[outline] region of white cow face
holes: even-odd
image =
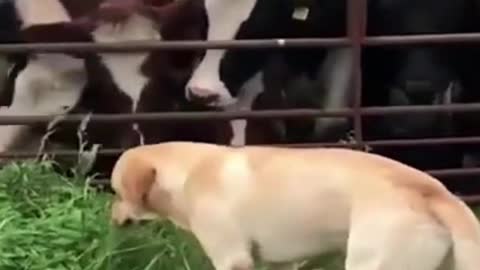
[[[227,50],[208,50],[205,56],[195,70],[187,84],[185,90],[186,98],[190,100],[195,99],[204,100],[209,106],[222,107],[233,103],[237,101],[231,94],[220,77],[220,67],[222,59]],[[257,0],[205,0],[205,7],[208,23],[207,40],[231,40],[235,38],[242,24],[249,18],[257,3]]]
[[[27,54],[25,62],[19,61],[10,73],[8,88],[3,91],[10,91],[12,98],[9,106],[0,108],[0,114],[5,115],[65,115],[76,106],[79,101],[87,83],[87,72],[84,59],[73,55],[60,53],[44,54]],[[25,42],[60,42],[81,41],[88,42],[92,37],[76,25],[67,23],[52,23],[54,24],[36,25],[23,29],[21,35]],[[0,126],[0,152],[8,151],[15,144],[17,140],[30,130],[28,126],[17,125],[13,126]]]
[[[20,71],[14,80],[12,101],[10,107],[4,107],[0,110],[0,114],[5,115],[58,115],[67,114],[79,101],[87,81],[86,71],[84,65],[84,61],[64,54],[41,54],[39,55],[31,56],[24,69]],[[0,152],[7,151],[16,142],[17,138],[22,138],[29,129],[28,126],[19,126],[0,126]]]

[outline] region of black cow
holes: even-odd
[[[304,49],[272,50],[208,50],[196,68],[185,89],[185,94],[188,99],[215,107],[228,107],[242,99],[241,93],[250,91],[244,87],[246,82],[256,77],[261,80],[263,90],[250,106],[256,109],[289,108],[335,108],[348,106],[351,100],[349,80],[350,76],[350,51],[345,49],[328,50],[324,48]],[[340,37],[345,35],[345,1],[314,0],[310,1],[294,1],[288,0],[271,2],[267,0],[225,1],[205,0],[204,4],[208,22],[207,40],[255,39],[274,38],[319,37]],[[322,119],[315,120],[303,119],[292,121],[249,121],[248,126],[263,129],[262,133],[247,128],[247,143],[297,142],[324,139],[338,139],[339,131],[346,131],[349,123],[343,120],[337,121]]]
[[[476,58],[474,48],[464,44],[456,45],[438,44],[370,47],[365,50],[363,59],[364,89],[364,105],[369,106],[378,106],[451,104],[471,100],[464,95],[475,90],[474,83],[479,82],[472,72]],[[368,36],[387,35],[434,34],[449,33],[465,33],[478,31],[473,1],[467,0],[450,1],[446,0],[435,1],[431,0],[371,0],[369,8]],[[393,139],[407,139],[439,137],[450,137],[460,134],[459,123],[456,119],[456,115],[447,113],[408,114],[366,118],[365,125],[366,137],[370,139],[386,138]],[[435,169],[458,168],[462,166],[463,148],[452,145],[435,145],[430,146],[381,147],[373,150],[379,153],[393,158],[423,170]],[[453,181],[449,187],[463,192],[479,187]]]

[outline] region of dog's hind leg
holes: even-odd
[[[427,215],[408,209],[396,207],[389,208],[375,207],[367,211],[363,209],[361,214],[353,212],[350,232],[347,249],[346,270],[438,270],[446,258],[451,244],[450,234],[441,225]]]

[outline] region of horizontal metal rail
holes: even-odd
[[[90,42],[54,43],[20,43],[0,44],[0,53],[33,52],[51,53],[68,52],[116,52],[120,53],[159,50],[180,50],[203,49],[256,49],[289,48],[328,47],[350,46],[351,42],[348,37],[341,37],[339,38],[306,38],[284,39],[261,39],[239,40],[228,40],[206,41],[201,40],[183,41],[139,41],[119,42],[97,43]],[[428,34],[408,35],[366,36],[361,42],[361,46],[407,45],[408,44],[435,44],[458,43],[475,43],[480,42],[480,33],[465,33],[455,34]]]
[[[95,43],[91,42],[79,43],[39,43],[17,44],[0,44],[0,53],[19,53],[23,52],[54,53],[79,52],[99,52],[122,53],[159,50],[222,49],[260,49],[283,48],[343,47],[350,46],[357,49],[355,53],[357,60],[360,53],[359,46],[371,46],[429,44],[480,43],[480,33],[434,34],[414,35],[365,36],[358,25],[365,23],[365,16],[358,10],[366,11],[358,3],[352,0],[349,15],[349,31],[350,37],[330,38],[270,39],[242,40],[192,41],[158,41]],[[369,116],[446,112],[471,112],[480,111],[480,102],[470,104],[436,105],[381,107],[360,107],[331,110],[304,109],[220,112],[169,112],[126,114],[61,115],[61,120],[68,122],[79,122],[89,116],[92,122],[150,122],[179,121],[212,121],[242,119],[301,118],[306,117],[355,117],[355,130],[362,130],[360,116]],[[457,144],[480,143],[480,137],[432,138],[396,140],[381,140],[367,141],[363,140],[362,135],[356,134],[357,142],[275,145],[285,147],[312,147],[333,146],[344,147],[367,146],[375,147],[386,146],[392,146],[399,147],[413,145]],[[58,115],[14,115],[10,116],[0,116],[0,125],[28,125],[40,123],[47,123],[57,119]],[[465,176],[480,175],[480,168],[463,168],[428,171],[426,172],[438,177]],[[25,152],[0,153],[0,158],[35,158],[39,153]],[[78,150],[62,150],[40,153],[42,154],[62,156],[78,156]],[[126,150],[124,149],[100,149],[98,155],[116,155]],[[460,197],[468,203],[480,203],[480,195]],[[358,79],[354,88],[357,97],[361,97],[361,84]],[[96,183],[108,184],[108,180],[96,179]]]
[[[391,146],[395,147],[416,146],[422,146],[442,144],[457,145],[476,143],[480,143],[480,136],[474,137],[456,137],[434,138],[408,139],[373,140],[368,141],[364,141],[362,145],[366,145],[372,147]],[[352,148],[360,145],[359,143],[351,142],[337,142],[335,143],[311,143],[289,144],[263,144],[266,146],[295,148],[308,148],[331,147],[337,147]],[[28,151],[7,151],[9,152],[0,153],[0,158],[33,158],[38,156],[38,152]],[[78,150],[72,150],[54,150],[41,152],[42,155],[59,156],[76,156],[79,154]],[[106,156],[117,155],[127,150],[128,149],[115,148],[113,149],[101,149],[96,153],[99,155]]]
[[[458,196],[459,198],[469,205],[474,206],[478,206],[480,203],[480,195],[472,195],[468,196]]]
[[[463,176],[467,176],[480,175],[480,168],[463,168],[461,169],[455,168],[453,169],[446,169],[438,170],[424,171],[427,173],[435,177],[444,177]],[[96,179],[96,183],[101,184],[108,184],[110,180],[106,179]],[[478,181],[476,180],[471,180],[474,181]]]
[[[458,197],[466,203],[473,206],[474,204],[475,206],[480,204],[480,195],[457,195]],[[111,184],[110,183],[109,179],[95,179],[90,183],[95,186],[108,186]]]
[[[86,117],[91,117],[91,121],[100,122],[115,122],[119,123],[134,122],[143,122],[192,121],[248,119],[296,118],[311,117],[350,117],[355,114],[351,108],[326,110],[316,109],[258,110],[222,111],[192,112],[170,112],[110,114],[90,114],[52,115],[4,115],[0,116],[0,125],[27,125],[41,123],[48,123],[57,118],[61,117],[62,121],[67,122],[78,122],[82,120]],[[473,112],[480,111],[480,103],[470,103],[466,104],[440,105],[427,105],[395,106],[363,107],[358,110],[359,114],[368,116],[391,115],[410,113],[416,114],[423,113],[450,112]]]

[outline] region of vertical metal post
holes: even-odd
[[[355,140],[360,148],[364,149],[364,142],[362,134],[362,118],[361,114],[362,96],[362,73],[361,62],[362,44],[366,34],[367,12],[367,0],[345,0],[347,3],[347,33],[350,39],[353,53],[353,71],[351,75],[353,84],[354,98],[353,110],[354,112],[354,130]]]

